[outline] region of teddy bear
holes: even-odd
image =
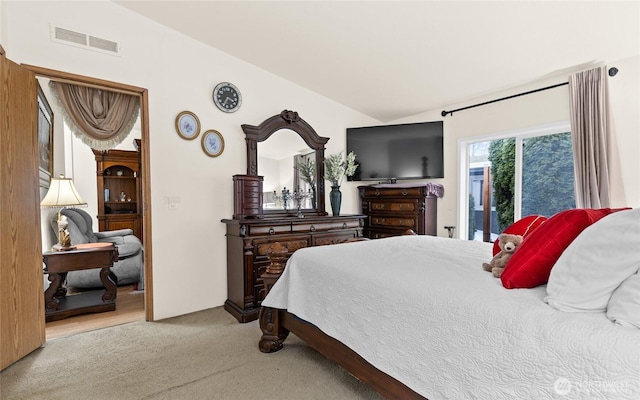
[[[505,233],[501,233],[498,238],[498,243],[500,250],[492,259],[489,263],[483,263],[483,270],[492,272],[494,277],[500,277],[507,263],[511,257],[523,240],[523,236]]]

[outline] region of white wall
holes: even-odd
[[[260,173],[264,176],[263,187],[263,192],[272,192],[275,190],[281,190],[279,161],[270,158],[264,157],[258,157],[258,162]]]
[[[0,40],[9,58],[16,62],[40,66],[147,88],[149,92],[149,108],[153,241],[154,312],[156,320],[221,305],[227,299],[225,226],[219,220],[231,217],[233,212],[232,175],[246,173],[246,145],[240,125],[244,123],[255,125],[285,109],[295,110],[322,136],[332,137],[327,146],[327,154],[345,150],[344,128],[349,126],[379,123],[374,120],[291,83],[143,18],[111,2],[34,2],[2,1]],[[174,129],[175,116],[184,109],[198,114],[203,130],[216,129],[225,137],[225,151],[220,157],[210,158],[203,153],[199,139],[188,141],[181,139]],[[114,56],[56,43],[50,40],[49,28],[52,24],[119,42],[122,50],[121,56]],[[234,114],[221,113],[213,104],[211,97],[214,86],[221,81],[230,81],[238,86],[243,96],[243,107]],[[357,192],[344,193],[356,206],[342,208],[345,213],[357,213]],[[178,210],[169,211],[166,197],[179,197]],[[95,160],[91,167],[75,165],[73,174],[79,176],[79,168],[95,170]]]
[[[626,59],[612,62],[608,65],[617,67],[619,71],[615,77],[609,79],[609,94],[616,134],[613,146],[618,153],[618,162],[612,164],[612,206],[617,207],[629,206],[638,208],[640,204],[640,155],[640,55]]]
[[[446,236],[445,225],[457,225],[458,213],[458,140],[462,138],[479,137],[570,120],[568,85],[475,108],[454,113],[443,118],[440,114],[442,110],[451,110],[508,96],[567,81],[568,75],[550,77],[514,89],[494,93],[458,104],[447,105],[440,109],[428,111],[405,119],[395,121],[391,123],[402,123],[443,120],[445,136],[444,146],[445,154],[445,178],[431,180],[445,186],[445,196],[438,201],[438,236]],[[639,77],[640,77],[639,56],[628,59],[608,62],[608,66],[616,66],[620,71],[615,77],[609,78],[609,91],[616,133],[611,150],[613,168],[612,173],[612,207],[640,207],[640,158],[640,120],[638,116],[640,92]]]

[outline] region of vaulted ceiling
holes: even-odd
[[[475,97],[557,75],[560,83],[572,71],[600,63],[611,63],[640,53],[640,3],[636,1],[498,1],[246,1],[128,1],[115,1],[122,6],[231,55],[383,122],[394,120],[459,102],[470,101]]]

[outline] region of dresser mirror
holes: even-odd
[[[330,139],[318,136],[314,129],[293,111],[285,110],[279,114],[269,118],[257,126],[243,124],[242,128],[246,135],[247,153],[247,176],[264,176],[263,189],[263,207],[264,217],[296,216],[298,212],[297,205],[294,199],[294,192],[297,188],[305,197],[300,200],[302,215],[328,215],[325,211],[324,170],[324,156],[325,144]],[[296,164],[309,162],[315,163],[314,186],[307,183]],[[284,204],[286,200],[287,206],[285,210]],[[289,191],[284,193],[285,187]]]
[[[296,132],[288,129],[281,129],[273,134],[269,139],[257,144],[258,158],[258,174],[263,177],[263,210],[281,210],[297,208],[297,203],[291,197],[297,192],[301,208],[305,210],[314,208],[316,188],[315,181],[315,174],[307,179],[297,166],[302,165],[315,166],[315,153]]]

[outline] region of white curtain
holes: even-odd
[[[569,77],[569,82],[571,126],[574,154],[575,186],[576,204],[577,208],[602,208],[610,206],[610,181],[608,155],[610,139],[613,134],[613,127],[609,107],[606,67],[603,66],[574,74]]]

